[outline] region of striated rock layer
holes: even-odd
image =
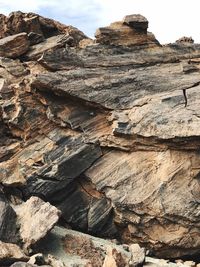
[[[189,42],[179,42],[164,46],[160,45],[153,35],[147,32],[148,21],[140,15],[129,15],[122,21],[97,30],[95,41],[87,38],[83,33],[71,26],[67,26],[32,13],[15,12],[7,17],[1,15],[0,48],[0,178],[1,185],[0,198],[0,241],[14,243],[26,249],[30,249],[50,231],[60,216],[60,224],[70,226],[74,229],[102,237],[115,238],[120,242],[129,244],[138,243],[149,250],[150,254],[160,257],[171,258],[198,254],[200,247],[199,196],[200,160],[200,96],[200,45]],[[117,260],[114,252],[109,249],[100,262],[105,266]],[[19,45],[15,40],[20,37]],[[30,266],[25,264],[15,266]]]

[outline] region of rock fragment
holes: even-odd
[[[2,192],[0,192],[0,240],[4,242],[17,243],[19,240],[17,232],[16,215],[16,214],[12,207],[9,204]]]
[[[7,243],[3,243],[5,242],[0,241],[0,262],[1,266],[14,263],[14,262],[19,261],[28,261],[28,258],[20,248],[15,244]]]
[[[34,244],[46,235],[52,228],[58,220],[60,215],[60,211],[53,206],[37,197],[32,197],[24,203],[17,207],[16,210],[18,218],[18,222],[20,226],[20,234],[23,242],[25,246],[25,248],[27,248]]]
[[[135,29],[142,32],[142,31],[147,32],[148,25],[148,21],[144,16],[137,14],[132,14],[134,15],[129,15],[125,16],[123,20],[124,24],[126,24],[134,29]]]

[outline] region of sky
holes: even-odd
[[[125,15],[134,14],[140,14],[146,17],[149,22],[149,31],[155,35],[159,42],[163,44],[167,43],[171,43],[183,36],[191,37],[198,43],[200,43],[200,14],[200,0],[0,0],[0,13],[7,15],[11,12],[20,10],[24,12],[34,12],[47,17],[55,19],[65,24],[77,27],[90,37],[94,37],[95,30],[100,27],[108,26],[112,22],[122,20]]]

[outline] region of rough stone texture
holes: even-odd
[[[39,265],[38,265],[22,262],[18,262],[13,264],[9,267],[39,267]],[[42,267],[51,267],[53,266],[45,265],[40,265]]]
[[[16,58],[26,53],[29,47],[29,43],[28,38],[26,33],[20,33],[18,34],[6,37],[2,39],[0,39],[0,57]]]
[[[85,38],[87,38],[81,31],[76,28],[72,26],[67,26],[51,19],[46,18],[34,13],[25,13],[18,11],[10,13],[8,17],[7,17],[3,15],[0,16],[0,38],[2,38],[11,35],[17,34],[22,32],[39,34],[43,36],[43,38],[47,38],[58,35],[59,34],[65,34],[63,33],[69,34],[73,37],[74,43],[74,44],[78,44],[79,41]]]
[[[129,250],[132,254],[132,257],[131,262],[132,266],[134,266],[143,265],[145,261],[145,249],[140,247],[138,244],[132,244],[129,246]]]
[[[195,251],[195,247],[199,247],[199,240],[197,237],[194,243],[190,236],[199,235],[199,224],[198,220],[199,212],[199,206],[196,201],[199,190],[199,185],[198,181],[200,160],[198,152],[185,152],[168,150],[163,152],[145,151],[128,153],[113,151],[106,154],[89,169],[86,174],[96,186],[97,190],[104,192],[116,207],[116,223],[121,224],[125,223],[123,233],[124,239],[128,242],[132,241],[147,245],[151,249],[160,251],[157,254],[162,257],[163,255],[176,257],[180,256],[181,248],[184,243],[188,251]],[[174,247],[170,250],[170,244],[174,243]],[[195,224],[195,229],[191,226]]]
[[[32,197],[24,203],[22,204],[18,207],[16,207],[16,210],[18,218],[18,222],[20,225],[20,234],[23,242],[26,248],[27,248],[34,244],[43,237],[45,236],[48,231],[50,231],[57,221],[58,221],[60,213],[59,210],[52,206],[47,202],[42,201],[40,198],[36,197]]]
[[[148,32],[147,34],[147,31],[142,29],[138,31],[138,26],[134,27],[133,28],[133,24],[131,25],[120,21],[118,22],[111,23],[111,25],[107,27],[100,28],[95,32],[96,42],[99,43],[109,45],[123,45],[127,46],[140,45],[147,45],[148,47],[152,47],[159,46],[159,42],[158,42],[153,34]]]
[[[16,220],[16,214],[12,207],[9,204],[2,192],[0,190],[0,240],[4,242],[14,243],[18,241],[17,229]]]
[[[23,175],[20,172],[20,168],[17,161],[13,160],[9,160],[0,163],[0,182],[4,185],[11,186],[9,185],[15,186],[19,186],[25,184],[26,180],[25,180]]]
[[[134,29],[135,29],[141,32],[142,31],[146,32],[148,27],[148,21],[144,16],[137,14],[139,15],[129,15],[125,16],[123,20],[124,24],[126,24]]]
[[[14,244],[9,243],[5,243],[1,241],[0,242],[0,263],[1,265],[12,264],[13,262],[20,261],[27,261],[28,259],[28,258],[18,246]]]
[[[178,43],[162,46],[145,31],[146,20],[138,16],[126,17],[127,22],[114,23],[111,27],[103,28],[95,42],[82,36],[78,31],[73,31],[74,35],[69,32],[69,28],[32,14],[15,13],[8,17],[0,16],[0,23],[2,23],[1,34],[8,35],[24,31],[28,34],[33,33],[32,37],[35,44],[19,60],[0,58],[0,159],[2,191],[6,197],[1,201],[3,213],[5,209],[14,214],[9,218],[15,218],[15,213],[6,199],[12,201],[13,206],[28,199],[32,196],[37,196],[57,207],[61,212],[60,223],[97,236],[116,239],[129,244],[138,243],[150,251],[151,255],[167,258],[192,257],[199,252],[200,244],[199,204],[200,146],[199,101],[200,77],[200,45],[191,43],[186,44]],[[45,214],[37,213],[37,206],[29,210],[29,199],[22,207],[20,211],[28,214],[29,220],[22,220],[21,232],[27,247],[46,235],[58,218],[57,210],[38,199],[40,209],[47,207],[47,213],[53,209],[53,221],[47,219]],[[109,249],[108,258],[117,264],[115,251]],[[37,217],[39,216],[41,227],[37,233],[33,232],[38,226]],[[5,231],[3,237],[7,236],[15,243],[14,239]],[[45,39],[41,42],[37,41],[40,35]],[[3,215],[1,220],[9,221]],[[9,222],[5,227],[11,227]],[[46,229],[46,222],[50,223]]]
[[[41,43],[33,45],[30,49],[28,53],[26,54],[25,58],[26,58],[30,60],[37,59],[41,57],[42,57],[43,53],[51,49],[56,49],[61,47],[65,47],[69,41],[69,37],[71,37],[67,34],[61,34],[63,35],[58,35],[50,37],[46,39]]]
[[[71,267],[75,266],[75,264],[80,267],[93,266],[98,267],[102,267],[105,258],[107,254],[107,250],[112,250],[116,257],[117,267],[121,267],[132,266],[128,264],[131,260],[132,255],[128,250],[124,249],[122,245],[117,245],[109,241],[91,236],[75,231],[66,229],[59,227],[55,227],[51,232],[49,236],[40,244],[40,249],[44,255],[52,254],[55,257],[61,259],[66,266]]]
[[[192,37],[184,37],[186,36],[182,37],[177,40],[176,39],[176,43],[188,44],[186,43],[190,44],[195,42],[194,41]]]

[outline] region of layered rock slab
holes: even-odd
[[[129,242],[138,242],[146,245],[158,255],[162,257],[162,255],[174,257],[178,257],[184,254],[186,250],[196,254],[200,246],[199,239],[199,210],[200,208],[198,203],[199,185],[198,179],[199,175],[199,153],[174,151],[168,150],[164,152],[137,152],[129,153],[113,151],[106,154],[89,169],[86,174],[96,186],[96,189],[105,193],[115,206],[116,215],[115,219],[116,223],[122,226],[124,223],[124,230],[122,230],[123,239]],[[184,245],[185,249],[181,250]]]
[[[16,206],[16,211],[18,218],[18,222],[20,226],[20,234],[25,247],[26,248],[27,248],[34,244],[48,233],[53,227],[58,220],[60,215],[60,211],[48,203],[43,201],[37,197],[32,197],[24,203],[17,207]]]
[[[6,37],[2,39],[0,39],[0,56],[3,57],[12,58],[16,58],[24,54],[28,51],[29,45],[29,43],[28,38],[26,33],[20,33],[15,35]]]

